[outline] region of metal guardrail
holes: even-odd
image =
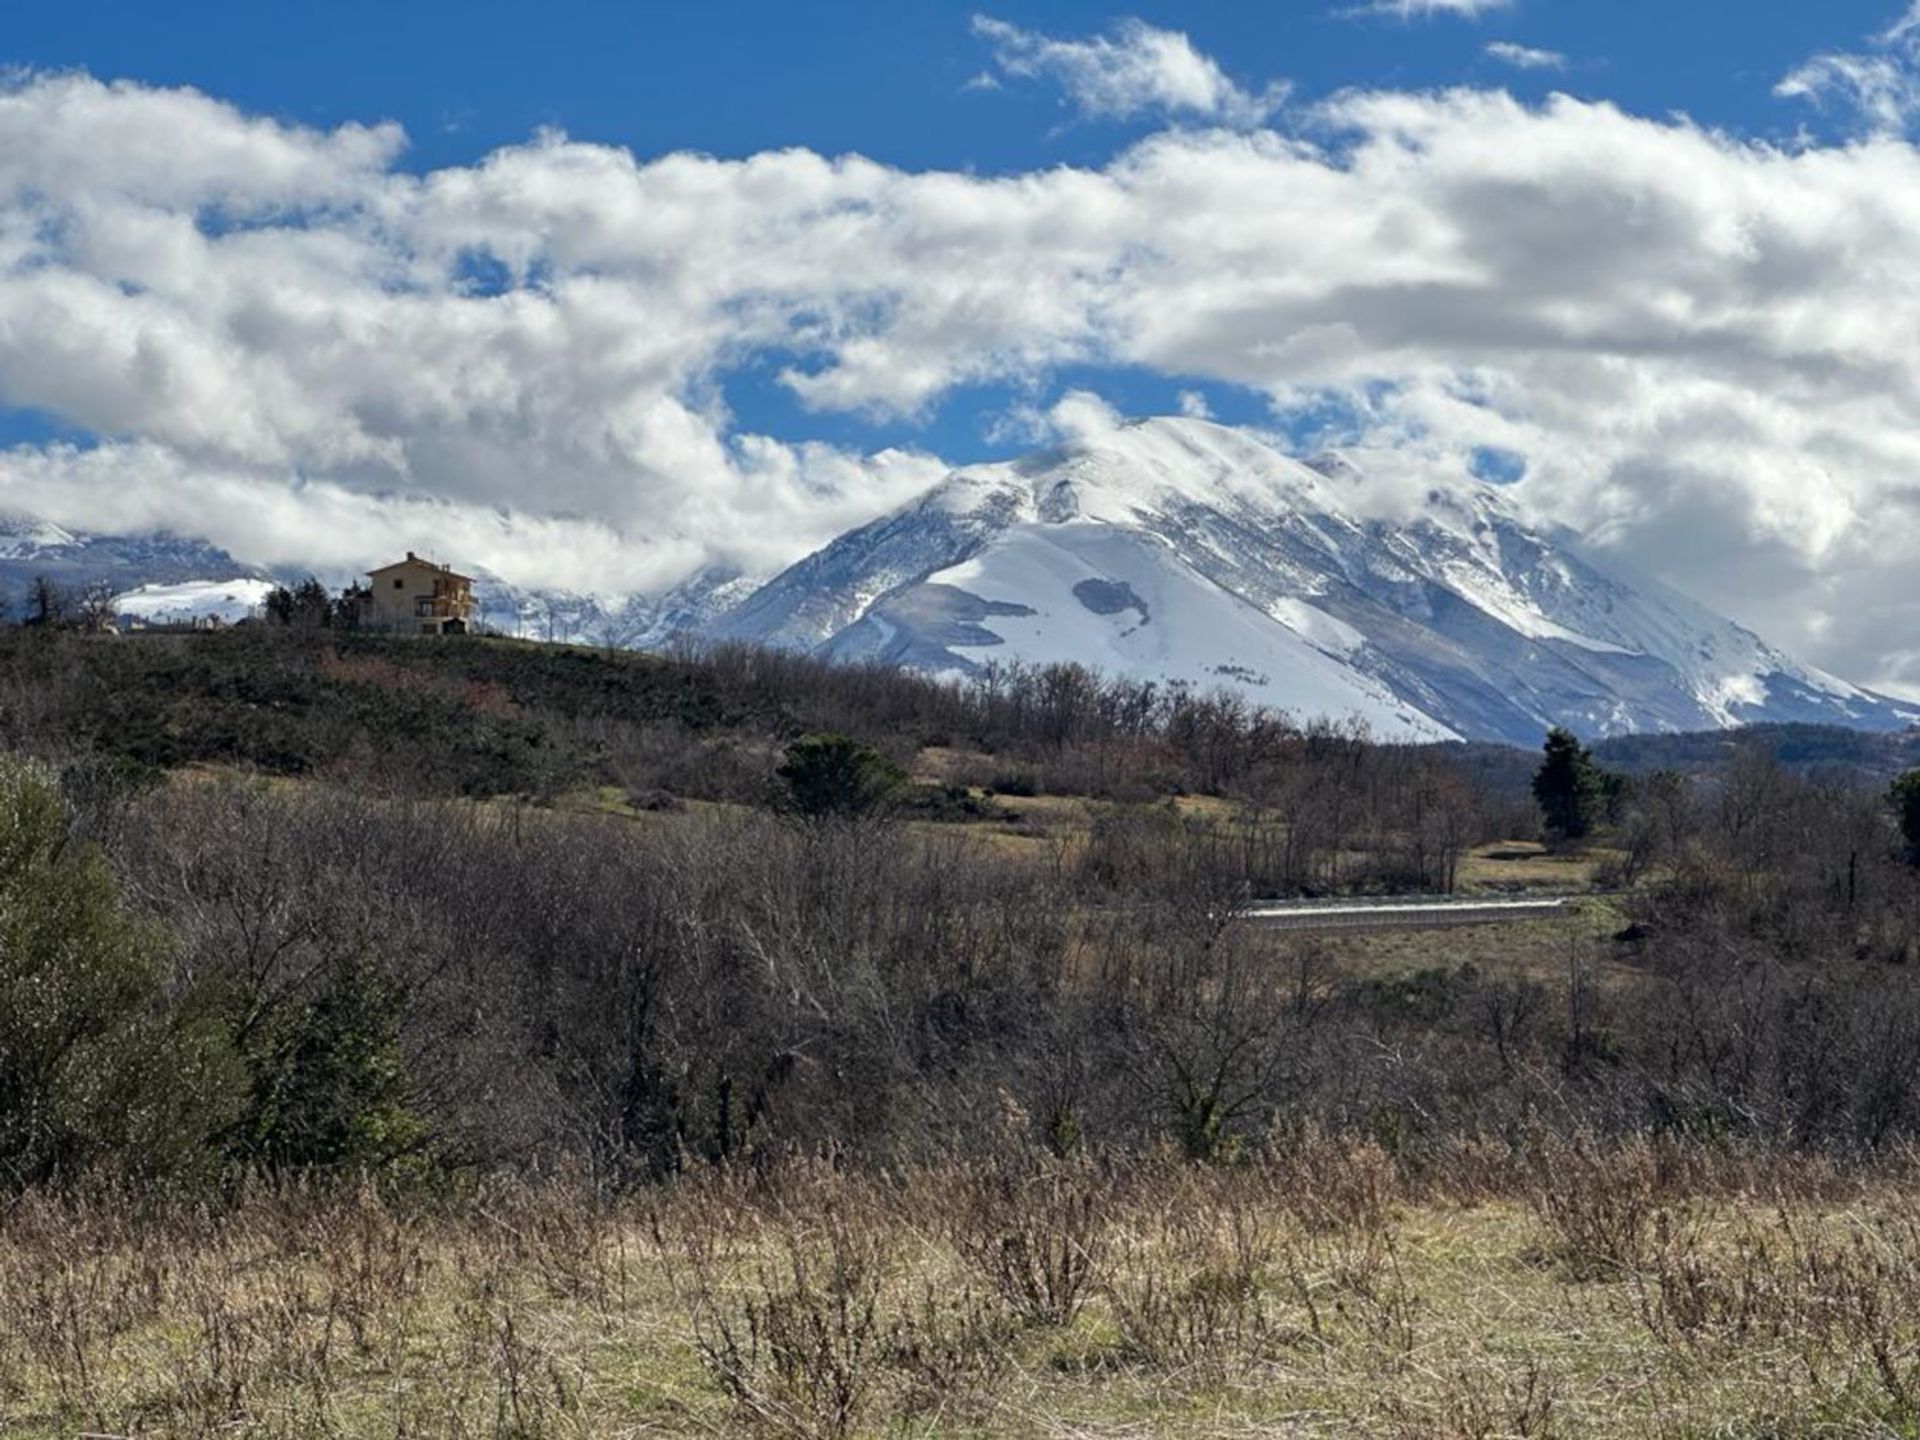
[[[1347,898],[1319,901],[1261,903],[1239,913],[1238,919],[1270,929],[1307,929],[1413,928],[1466,924],[1494,923],[1544,917],[1564,910],[1582,897],[1569,895],[1499,898],[1467,897],[1399,897],[1378,901],[1357,901]]]

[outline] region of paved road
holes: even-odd
[[[1338,903],[1288,902],[1259,905],[1243,913],[1242,919],[1266,928],[1300,931],[1362,929],[1418,928],[1495,923],[1543,918],[1564,910],[1577,896],[1487,899],[1402,899],[1374,902],[1359,901]]]

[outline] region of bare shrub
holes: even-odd
[[[1682,1223],[1665,1208],[1675,1188],[1661,1163],[1675,1152],[1641,1139],[1603,1146],[1587,1135],[1568,1142],[1550,1138],[1539,1141],[1525,1198],[1547,1238],[1546,1254],[1579,1279],[1613,1278],[1642,1271],[1649,1262],[1657,1227]]]
[[[1536,1360],[1528,1360],[1516,1375],[1486,1366],[1462,1370],[1445,1377],[1435,1415],[1415,1419],[1405,1404],[1394,1404],[1397,1432],[1408,1440],[1549,1440],[1565,1432],[1559,1422],[1558,1385]]]
[[[1281,1314],[1281,1299],[1273,1294],[1276,1265],[1284,1242],[1277,1230],[1282,1218],[1250,1176],[1197,1175],[1157,1196],[1151,1225],[1133,1226],[1109,1266],[1102,1287],[1128,1359],[1152,1369],[1208,1377],[1231,1375],[1270,1358],[1303,1336],[1299,1327]]]
[[[953,1242],[965,1261],[1023,1320],[1040,1326],[1072,1325],[1092,1292],[1109,1250],[1113,1192],[1111,1181],[1087,1163],[1048,1163],[1024,1174],[1012,1165],[969,1172],[953,1220]]]
[[[1781,1206],[1770,1220],[1747,1219],[1731,1238],[1714,1245],[1695,1235],[1663,1233],[1653,1270],[1637,1295],[1640,1314],[1650,1332],[1664,1343],[1720,1353],[1758,1343],[1790,1343],[1802,1356],[1811,1377],[1839,1395],[1864,1378],[1881,1393],[1883,1414],[1909,1424],[1920,1414],[1920,1214],[1904,1195],[1877,1212],[1824,1222]]]
[[[742,1421],[763,1433],[803,1440],[837,1440],[856,1431],[874,1401],[881,1382],[888,1339],[881,1309],[884,1258],[872,1235],[837,1226],[829,1231],[824,1255],[815,1256],[790,1236],[782,1266],[760,1270],[737,1299],[728,1300],[711,1273],[704,1277],[695,1305],[696,1343],[708,1373],[733,1402]]]
[[[986,1414],[998,1401],[1000,1388],[1012,1364],[1011,1349],[1019,1321],[998,1297],[981,1294],[964,1286],[953,1292],[926,1285],[899,1308],[889,1340],[887,1360],[898,1388],[894,1406],[902,1420],[930,1424],[948,1419],[967,1420]]]

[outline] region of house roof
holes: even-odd
[[[405,560],[372,569],[367,573],[370,578],[381,575],[394,570],[412,567],[420,567],[452,579],[463,580],[471,583],[473,578],[455,571],[448,567],[418,556],[412,552],[408,552]]]

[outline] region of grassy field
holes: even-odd
[[[709,1172],[613,1205],[559,1183],[407,1205],[367,1191],[253,1193],[217,1216],[196,1210],[131,1215],[111,1202],[22,1205],[0,1233],[0,1426],[8,1436],[771,1435],[1243,1436],[1270,1435],[1706,1437],[1912,1434],[1920,1388],[1920,1214],[1899,1164],[1872,1173],[1637,1142],[1603,1152],[1547,1142],[1456,1151],[1411,1168],[1369,1146],[1306,1137],[1285,1150],[1211,1170],[1147,1161],[1106,1169],[1032,1158],[865,1180],[816,1164],[756,1177]]]

